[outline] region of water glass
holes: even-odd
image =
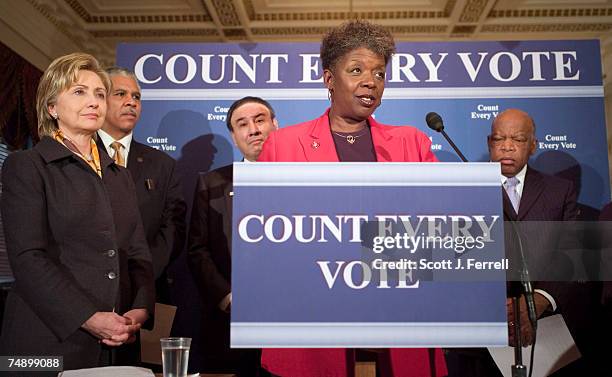
[[[178,337],[160,338],[162,354],[163,377],[187,377],[187,371],[191,338]]]

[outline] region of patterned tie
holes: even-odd
[[[116,164],[125,167],[125,161],[122,150],[123,146],[120,142],[116,141],[115,141],[109,145],[115,151],[114,156],[113,158]]]
[[[518,214],[520,202],[520,198],[517,189],[517,185],[520,183],[518,178],[514,177],[509,177],[504,184],[504,187],[510,200],[515,211]]]

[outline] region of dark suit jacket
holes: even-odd
[[[98,366],[101,347],[96,338],[79,327],[95,312],[114,310],[121,314],[133,308],[145,308],[153,314],[154,297],[153,270],[137,207],[134,186],[128,171],[118,166],[104,153],[100,153],[102,171],[102,179],[80,158],[56,141],[45,136],[33,149],[12,154],[6,160],[3,169],[2,210],[9,258],[15,278],[15,285],[8,297],[0,346],[0,355],[63,355],[65,369]]]
[[[522,293],[519,281],[520,256],[516,234],[519,232],[532,279],[547,273],[541,270],[543,266],[542,260],[546,260],[546,266],[557,267],[553,261],[558,241],[558,225],[560,221],[574,220],[577,214],[576,192],[571,182],[552,176],[546,175],[528,166],[518,213],[517,215],[505,191],[502,187],[506,255],[510,260],[510,268],[508,290],[508,296],[516,296]],[[479,377],[502,376],[486,349],[477,348],[463,349],[448,349],[450,357],[449,370],[451,376],[469,376]],[[567,284],[547,281],[533,282],[534,289],[542,289],[552,295],[560,310],[564,310],[568,292],[564,291]],[[509,221],[515,221],[514,226]]]
[[[603,305],[608,307],[608,308],[612,313],[612,203],[608,203],[601,211],[599,218],[600,223],[598,227],[598,237],[599,247],[601,251],[600,259],[600,273],[599,278],[603,281],[602,294],[601,300]]]
[[[567,268],[557,252],[560,244],[565,236],[562,226],[565,222],[575,220],[578,214],[576,198],[577,194],[571,182],[560,178],[544,174],[528,166],[519,208],[520,213],[516,214],[506,193],[503,189],[503,207],[505,220],[511,220],[516,222],[515,228],[520,235],[523,243],[523,251],[527,261],[532,280],[544,280],[538,285],[555,297],[559,286],[548,283],[558,277],[560,281],[564,278],[563,270]],[[518,264],[521,260],[519,256],[515,232],[512,227],[506,226],[506,238],[507,248],[511,261]],[[519,267],[511,265],[515,270],[519,271]],[[518,273],[512,279],[518,281]]]
[[[203,338],[207,352],[218,353],[229,346],[229,315],[221,311],[218,305],[222,299],[231,292],[231,244],[232,198],[230,194],[232,190],[233,172],[233,166],[229,165],[200,175],[197,182],[192,211],[188,241],[188,263],[204,304],[203,313]]]
[[[252,349],[230,349],[230,314],[220,309],[218,303],[231,292],[231,258],[232,210],[233,165],[228,165],[209,172],[200,174],[196,185],[188,238],[188,263],[203,303],[201,325],[203,372],[233,372],[243,376],[257,376],[260,363],[260,351]]]
[[[562,272],[562,260],[556,259],[557,264],[553,265],[552,258],[558,257],[559,244],[562,240],[563,233],[561,228],[562,222],[576,220],[578,212],[577,205],[577,194],[571,181],[544,174],[528,166],[518,214],[514,210],[505,190],[502,189],[503,195],[503,201],[504,219],[514,221],[523,241],[523,250],[529,265],[532,280],[552,280],[556,271]],[[506,241],[509,247],[505,248],[510,252],[511,261],[520,262],[513,228],[506,226]]]
[[[508,219],[523,221],[562,221],[575,220],[577,216],[577,194],[571,181],[544,174],[528,166],[527,170],[519,207],[519,213],[516,214],[504,190],[504,216]]]
[[[592,327],[598,310],[599,289],[591,283],[568,282],[572,275],[571,271],[572,267],[562,254],[561,242],[570,242],[581,235],[572,232],[573,227],[570,222],[566,228],[561,225],[568,221],[575,221],[578,215],[577,202],[577,194],[572,182],[556,177],[544,174],[528,166],[518,216],[514,211],[504,189],[504,219],[519,220],[518,226],[522,234],[525,249],[528,256],[530,273],[533,269],[532,277],[536,289],[542,289],[552,295],[558,307],[557,312],[562,314],[571,333],[584,355],[593,331]],[[545,277],[545,281],[538,281],[541,277]]]
[[[130,172],[135,185],[139,208],[147,242],[151,253],[156,283],[157,298],[159,302],[170,303],[169,281],[166,271],[168,265],[183,249],[186,235],[185,224],[185,217],[186,207],[177,173],[175,160],[163,152],[132,140],[128,157],[127,168]]]

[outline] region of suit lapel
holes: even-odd
[[[405,160],[402,138],[394,137],[387,132],[384,127],[375,121],[371,116],[368,120],[371,128],[372,141],[374,146],[377,159],[378,162],[400,162]]]
[[[100,163],[102,171],[103,179],[105,175],[105,174],[109,168],[113,165],[114,165],[114,161],[108,154],[103,145],[104,144],[99,141],[99,137],[97,143],[100,159]],[[117,167],[114,168],[117,169]]]
[[[509,220],[516,221],[518,216],[517,215],[507,194],[506,190],[502,187],[502,197],[503,207],[504,217]]]
[[[328,114],[327,112],[321,117],[317,118],[312,127],[307,134],[301,135],[299,138],[301,144],[305,155],[305,160],[309,162],[337,162],[339,161],[332,136],[329,127],[329,121]]]
[[[128,157],[127,167],[131,174],[134,181],[137,182],[142,174],[145,159],[144,152],[143,148],[139,148],[141,146],[132,139],[130,146],[130,151]]]
[[[538,198],[542,193],[544,189],[544,183],[541,175],[536,171],[532,169],[528,165],[527,169],[523,190],[520,202],[518,217],[519,220],[523,220],[530,210]]]
[[[100,152],[104,152],[105,154],[110,155],[108,150],[106,150],[106,149],[103,142],[101,138],[98,133],[96,140],[96,143]]]

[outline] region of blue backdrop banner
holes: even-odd
[[[442,136],[429,130],[424,121],[425,113],[436,111],[446,120],[446,129],[470,161],[488,161],[486,139],[493,116],[508,108],[520,108],[531,114],[537,126],[538,148],[530,163],[537,169],[573,180],[579,190],[579,199],[585,216],[609,201],[610,194],[599,42],[595,40],[574,40],[570,41],[527,41],[428,43],[406,42],[397,44],[397,53],[387,67],[387,82],[382,104],[375,114],[379,121],[388,124],[416,126],[430,135],[433,142],[432,149],[441,161],[459,161]],[[179,161],[179,169],[184,176],[187,196],[192,197],[195,173],[229,164],[242,158],[232,142],[225,124],[227,110],[233,101],[247,95],[259,96],[270,101],[275,109],[281,127],[313,119],[323,113],[328,106],[327,93],[323,85],[318,43],[211,44],[159,44],[120,44],[117,53],[117,63],[135,71],[143,89],[143,115],[135,134],[136,138],[168,153]]]

